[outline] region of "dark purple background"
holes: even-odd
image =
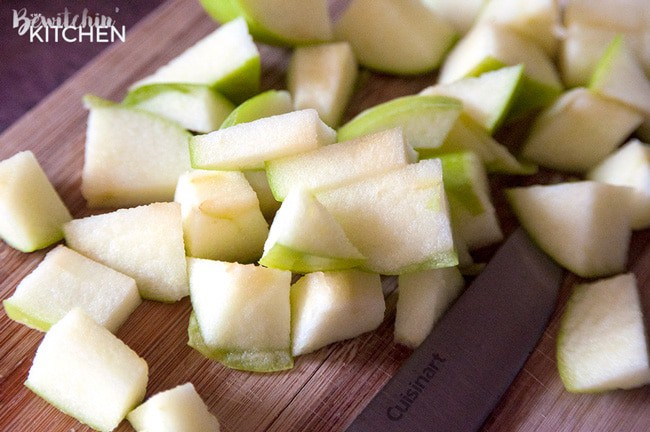
[[[86,7],[90,14],[98,13],[113,18],[118,26],[125,25],[127,38],[129,31],[138,21],[164,2],[164,0],[51,0],[32,1],[0,0],[0,133],[4,130],[98,54],[111,44],[91,42],[69,43],[61,41],[44,43],[36,42],[30,43],[28,35],[19,36],[18,29],[12,28],[14,10],[27,9],[28,14],[38,13],[51,18],[67,8],[71,14],[81,14]]]

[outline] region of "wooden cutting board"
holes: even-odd
[[[388,312],[385,322],[378,330],[349,341],[338,343],[297,359],[294,369],[282,373],[256,374],[230,370],[206,359],[186,345],[186,330],[190,307],[188,299],[172,305],[146,301],[128,320],[117,335],[147,360],[151,370],[147,396],[190,380],[222,423],[222,431],[338,431],[344,429],[409,355],[410,351],[392,344],[395,294],[388,296]],[[80,99],[89,93],[120,101],[129,84],[154,70],[214,29],[216,25],[203,11],[196,0],[169,0],[134,28],[128,30],[126,42],[113,45],[0,136],[0,161],[25,148],[32,150],[75,217],[91,215],[80,193],[80,174],[83,163],[86,115]],[[581,430],[588,431],[633,431],[650,430],[650,387],[601,395],[573,395],[564,391],[558,376],[554,355],[558,318],[571,286],[578,279],[569,275],[561,291],[558,307],[544,336],[502,401],[483,427],[485,431]],[[0,314],[0,431],[84,431],[89,429],[59,412],[22,386],[42,334],[9,320],[3,310]],[[363,72],[358,90],[350,104],[346,119],[377,103],[399,96],[415,93],[435,81],[434,74],[405,79]],[[1,243],[0,248],[0,299],[9,297],[21,279],[41,261],[46,251],[23,254]],[[630,255],[630,268],[639,278],[646,316],[650,316],[650,232],[642,231],[634,234]],[[286,49],[260,46],[263,62],[263,89],[284,88],[284,73],[290,52]],[[506,233],[511,232],[516,223],[505,204],[501,191],[505,185],[540,182],[544,175],[530,178],[496,177],[492,179],[494,199]],[[333,12],[338,14],[346,2],[342,0],[331,3]],[[394,287],[394,279],[386,278],[385,285]],[[132,430],[125,421],[118,430]],[[491,250],[481,251],[482,257],[489,258]],[[500,367],[486,364],[486,368]]]

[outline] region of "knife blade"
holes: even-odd
[[[499,249],[484,269],[436,325],[428,337],[412,354],[388,382],[353,421],[347,432],[434,431],[469,431],[479,429],[521,369],[543,333],[554,310],[564,271],[534,245],[523,229],[517,228]]]

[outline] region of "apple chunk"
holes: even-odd
[[[188,271],[190,282],[190,295],[194,316],[189,325],[190,344],[208,357],[216,360],[231,368],[251,371],[266,372],[288,369],[293,366],[290,343],[290,294],[291,272],[257,266],[193,258],[188,258]]]
[[[66,206],[51,183],[34,155],[31,151],[24,151],[0,162],[0,237],[9,245],[23,252],[29,252],[46,247],[57,242],[63,238],[62,225],[73,218]]]
[[[84,313],[81,309],[75,308],[70,311],[47,332],[37,350],[25,384],[32,391],[65,413],[99,431],[113,431],[131,410],[144,399],[148,378],[148,364],[119,339]]]
[[[291,286],[291,314],[292,354],[296,356],[308,353],[335,342],[351,338],[375,329],[381,324],[384,318],[385,304],[379,275],[355,270],[343,270],[328,272],[316,272],[305,275]]]
[[[219,432],[220,426],[216,417],[210,411],[192,383],[188,382],[168,390],[156,393],[127,415],[127,419],[136,431],[176,432],[180,431],[187,432]]]
[[[168,302],[176,301],[188,294],[188,287],[181,212],[179,203],[169,202],[118,210],[108,213],[72,220],[64,226],[65,239],[68,246],[92,259],[117,270],[135,279],[140,293],[143,298]]]
[[[99,324],[114,333],[141,302],[135,280],[88,258],[64,246],[60,245],[48,253],[36,269],[20,282],[14,294],[2,303],[9,317],[38,330],[46,331],[69,311],[76,307],[80,307]]]
[[[338,221],[349,239],[367,259],[363,265],[363,269],[381,274],[399,274],[405,272],[458,265],[458,260],[454,248],[448,206],[443,184],[441,163],[438,159],[425,160],[339,187],[316,193],[316,197]]]
[[[619,389],[627,389],[650,384],[650,364],[648,356],[648,347],[642,309],[635,275],[630,272],[613,277],[575,286],[562,317],[557,341],[557,359],[560,376],[567,390],[578,393],[593,393]]]

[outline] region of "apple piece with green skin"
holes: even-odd
[[[138,81],[131,86],[130,91],[145,85],[157,83],[173,83],[200,84],[212,87],[232,101],[240,102],[258,93],[260,85],[261,67],[260,54],[249,33],[246,22],[242,19],[236,19],[221,26],[197,42],[150,75]]]
[[[631,233],[631,208],[632,188],[591,181],[578,181],[574,182],[511,188],[506,190],[506,196],[516,216],[523,227],[540,247],[544,251],[563,267],[580,276],[588,278],[606,276],[623,272],[626,266]]]
[[[487,72],[475,77],[468,77],[449,83],[430,86],[421,91],[419,95],[439,95],[453,97],[463,102],[463,110],[490,133],[494,132],[504,121],[522,85],[524,74],[524,65],[515,65]]]
[[[0,162],[0,238],[12,247],[23,252],[30,252],[47,247],[63,239],[63,224],[71,220],[72,216],[35,156],[31,151],[22,151]]]
[[[355,181],[362,178],[389,171],[417,161],[417,154],[406,141],[402,132],[401,128],[393,128],[321,147],[315,150],[269,161],[266,165],[266,171],[271,189],[277,201],[283,201],[291,189],[297,188],[313,191],[334,187]]]
[[[185,173],[179,177],[174,200],[180,204],[183,223],[183,232],[186,255],[199,258],[248,263],[253,262],[261,257],[265,241],[269,232],[268,224],[261,211],[257,196],[242,172],[231,171],[193,170]]]
[[[619,102],[599,95],[587,89],[579,87],[567,91],[555,102],[539,114],[534,121],[529,134],[521,149],[521,158],[545,167],[568,172],[583,173],[599,163],[620,145],[642,123],[642,116],[638,111]]]
[[[293,365],[290,335],[290,294],[291,272],[249,264],[232,263],[194,258],[187,258],[190,284],[190,296],[196,324],[189,325],[190,344],[209,357],[231,368],[259,372],[269,372],[290,369]]]
[[[188,295],[188,285],[180,203],[165,202],[125,209],[119,209],[112,212],[72,220],[64,225],[65,241],[69,247],[88,257],[135,279],[141,296],[146,299],[168,302],[174,302]]]
[[[285,90],[269,90],[250,98],[236,107],[223,122],[219,128],[222,129],[233,126],[237,124],[249,122],[263,118],[286,113],[293,111],[293,102],[290,93]]]
[[[378,71],[395,74],[406,75],[422,74],[436,69],[457,38],[455,29],[418,0],[405,0],[397,2],[389,0],[352,0],[335,25],[334,31],[337,39],[349,41],[360,65]]]
[[[46,331],[75,307],[79,307],[98,323],[114,333],[140,304],[141,299],[134,279],[90,259],[60,244],[48,253],[39,265],[19,283],[13,295],[2,302],[6,312],[11,319],[41,331]]]
[[[388,172],[363,179],[346,185],[316,193],[316,197],[337,220],[352,243],[367,259],[361,268],[368,271],[386,275],[393,275],[431,268],[455,266],[458,262],[453,240],[447,200],[442,179],[442,168],[439,160],[431,159],[408,165]]]
[[[351,338],[376,329],[383,321],[386,307],[379,275],[355,270],[342,270],[338,271],[308,273],[291,286],[291,313],[292,355],[297,356],[309,353],[333,343]]]
[[[273,221],[264,248],[264,254],[258,263],[267,267],[289,270],[295,273],[301,273],[345,269],[359,266],[366,258],[353,246],[340,225],[320,202],[310,193],[300,189],[292,189],[284,200]]]
[[[122,104],[153,113],[177,122],[186,129],[199,133],[206,133],[217,130],[234,108],[233,103],[213,89],[205,85],[191,84],[168,84],[164,83],[143,86],[130,91],[122,102]]]
[[[454,27],[459,35],[465,34],[470,30],[479,14],[481,10],[487,2],[487,0],[423,0],[423,4],[430,8],[436,14]]]
[[[336,139],[336,132],[322,121],[315,109],[307,109],[263,118],[246,123],[242,123],[203,135],[196,135],[190,139],[190,158],[193,168],[220,170],[250,170],[263,169],[266,161],[303,152],[334,143]]]
[[[127,419],[133,428],[137,431],[175,432],[179,431],[188,432],[220,432],[220,426],[217,418],[212,414],[192,383],[188,382],[171,389],[159,392],[153,395],[127,415]]]
[[[124,207],[172,200],[178,176],[190,168],[190,162],[187,148],[191,134],[177,123],[154,114],[131,107],[120,105],[88,94],[84,99],[89,111],[85,148],[85,155],[82,177],[81,191],[89,207]]]
[[[326,0],[226,0],[201,0],[201,4],[209,15],[214,19],[223,23],[239,18],[245,19],[255,40],[268,44],[283,46],[297,46],[330,41],[332,37],[332,25]]]
[[[471,152],[445,154],[440,156],[442,164],[444,185],[450,208],[451,220],[456,238],[460,238],[470,251],[500,242],[503,238],[503,234],[498,217],[491,198],[487,173],[479,157]]]
[[[398,276],[398,298],[396,306],[394,337],[394,342],[415,350],[427,337],[437,322],[461,293],[465,285],[464,279],[457,267],[449,267],[405,274]]]
[[[560,6],[556,0],[489,0],[478,15],[475,25],[488,22],[506,27],[532,40],[545,51],[549,57],[554,58],[557,51],[559,39],[557,29],[561,26]]]
[[[565,387],[568,391],[576,393],[600,393],[613,390],[636,388],[650,383],[650,365],[642,307],[637,286],[637,281],[634,273],[624,273],[610,278],[579,284],[574,287],[562,316],[557,343],[557,363],[560,376]]]
[[[337,136],[338,141],[347,141],[368,134],[398,127],[402,128],[405,139],[415,150],[436,148],[440,146],[462,111],[463,107],[462,102],[457,99],[444,96],[410,95],[396,98],[369,108],[360,113],[339,128]]]
[[[32,391],[63,412],[99,431],[113,431],[132,409],[144,399],[148,378],[148,365],[141,357],[108,330],[97,323],[80,309],[75,307],[47,331],[37,350],[25,384]]]
[[[587,179],[616,185],[633,187],[634,191],[632,199],[632,219],[631,224],[633,231],[650,227],[650,145],[633,138],[585,174]]]
[[[444,154],[468,151],[475,153],[482,161],[488,173],[502,173],[514,175],[525,175],[534,174],[537,170],[537,166],[533,164],[519,161],[508,149],[493,138],[487,130],[465,113],[461,113],[442,144],[437,149],[419,149],[420,159],[434,158]]]
[[[332,127],[338,126],[347,105],[352,95],[358,74],[358,65],[350,44],[346,41],[301,47],[294,49],[287,71],[287,86],[292,96],[295,109],[315,108],[323,121]]]
[[[562,86],[556,69],[552,61],[546,53],[533,42],[509,29],[490,23],[483,23],[472,28],[454,47],[446,58],[439,75],[439,83],[446,84],[467,77],[479,76],[483,73],[507,66],[523,64],[525,69],[524,79],[518,96],[511,107],[510,117],[521,116],[533,110],[551,103],[562,92]]]

